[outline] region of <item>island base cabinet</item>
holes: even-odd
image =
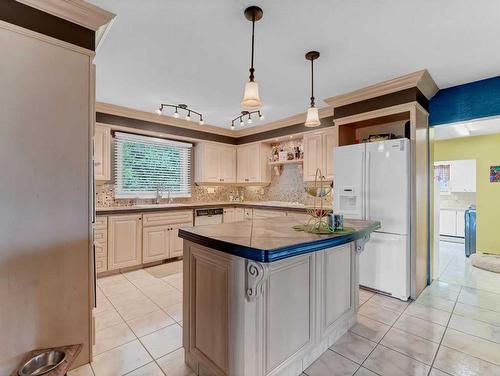
[[[299,375],[352,326],[356,323],[357,299],[357,257],[353,243],[269,263],[261,263],[224,253],[184,240],[184,276],[183,339],[186,363],[199,375],[231,375],[254,376]]]

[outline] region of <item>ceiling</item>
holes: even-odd
[[[161,102],[184,103],[204,114],[206,123],[227,128],[241,110],[240,103],[250,63],[250,41],[251,23],[244,18],[243,11],[248,5],[260,5],[264,11],[264,18],[256,24],[255,76],[259,83],[265,121],[254,121],[253,126],[288,117],[306,110],[310,94],[310,63],[304,59],[305,52],[316,49],[322,54],[315,64],[315,95],[318,107],[324,107],[323,99],[422,69],[427,68],[440,88],[452,86],[494,76],[500,75],[500,50],[497,42],[500,29],[500,1],[496,0],[293,0],[254,1],[230,0],[89,0],[95,4],[118,15],[97,53],[97,101],[153,112]]]
[[[464,137],[475,136],[500,133],[500,117],[494,117],[478,120],[449,124],[437,126],[433,127],[434,131],[434,140],[441,140]]]

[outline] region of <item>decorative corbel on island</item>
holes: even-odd
[[[345,225],[354,231],[324,235],[317,235],[292,229],[300,222],[290,217],[275,218],[180,229],[179,235],[184,238],[183,339],[186,363],[199,375],[231,375],[252,376],[299,375],[355,323],[358,306],[358,256],[372,232],[379,228],[380,223],[375,221],[345,220]]]

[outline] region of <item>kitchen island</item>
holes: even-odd
[[[362,252],[370,234],[380,226],[380,222],[353,220],[346,221],[345,226],[351,228],[352,232],[324,235],[316,235],[296,230],[292,227],[301,223],[291,217],[283,217],[180,229],[179,236],[184,239],[183,342],[186,363],[199,375],[236,375],[240,376],[299,375],[355,323],[358,298],[358,266],[357,255]]]

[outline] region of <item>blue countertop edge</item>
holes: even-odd
[[[296,256],[338,246],[352,242],[365,237],[380,228],[380,223],[375,223],[353,233],[329,238],[322,238],[317,240],[294,244],[289,246],[266,250],[246,246],[195,234],[186,229],[179,229],[179,237],[197,244],[226,253],[254,261],[268,263]]]

